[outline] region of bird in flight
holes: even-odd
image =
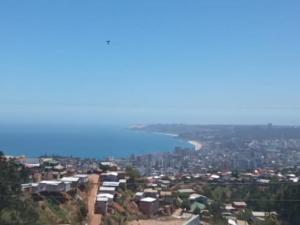
[[[110,45],[110,40],[107,40],[106,43],[108,45]]]

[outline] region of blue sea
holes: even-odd
[[[115,126],[59,126],[49,125],[45,126],[19,125],[0,125],[0,150],[9,155],[25,155],[29,157],[37,157],[45,154],[50,155],[71,156],[85,158],[94,158],[101,159],[109,157],[126,157],[132,154],[139,155],[148,153],[172,151],[176,147],[188,147],[193,148],[193,146],[186,142],[175,137],[160,134],[131,130],[125,127]]]

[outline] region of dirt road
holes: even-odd
[[[101,215],[99,214],[95,214],[94,211],[94,206],[97,194],[98,189],[98,185],[97,185],[99,177],[99,175],[90,175],[89,178],[89,180],[92,185],[92,186],[88,199],[88,225],[100,225],[101,219]]]

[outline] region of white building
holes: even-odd
[[[106,193],[114,195],[116,190],[116,188],[114,187],[100,186],[99,188],[99,192],[102,193]]]
[[[150,217],[157,213],[159,209],[159,203],[156,198],[148,197],[144,198],[143,197],[140,201],[139,206],[141,212]]]
[[[78,174],[73,177],[75,177],[79,178],[79,183],[81,184],[88,183],[89,179],[88,175],[86,174]]]
[[[97,193],[97,198],[106,198],[110,201],[108,202],[112,202],[114,197],[114,195],[107,193],[99,193],[98,195]]]
[[[74,188],[78,186],[79,180],[81,178],[77,177],[74,177],[75,176],[71,177],[64,177],[60,180],[63,182],[70,182],[72,187]]]
[[[106,181],[102,183],[102,186],[111,187],[115,187],[115,188],[119,187],[120,183],[118,182],[110,181]]]
[[[113,171],[109,171],[105,173],[102,173],[101,176],[101,180],[104,181],[118,181],[118,173]]]
[[[38,187],[38,192],[44,192],[42,191],[49,192],[64,192],[65,188],[65,184],[61,181],[58,181],[50,180],[48,181],[43,181],[39,182]]]
[[[106,197],[98,197],[96,198],[95,209],[95,213],[99,213],[105,215],[107,212],[108,205],[109,199]]]

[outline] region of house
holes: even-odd
[[[110,181],[106,181],[102,183],[102,186],[111,187],[115,187],[117,189],[119,187],[120,183],[118,182]]]
[[[50,170],[49,172],[47,168],[45,172],[44,170],[41,174],[41,180],[53,180],[54,178],[53,173],[54,172]],[[51,168],[52,167],[48,168],[51,169]]]
[[[114,195],[116,190],[116,188],[114,187],[100,186],[99,188],[99,192],[102,193],[106,193]]]
[[[214,181],[220,179],[220,176],[215,174],[212,174],[209,179],[210,180]]]
[[[135,201],[140,201],[143,197],[144,199],[144,192],[138,192],[136,193],[135,194],[135,198],[134,196]]]
[[[106,162],[102,162],[99,164],[103,167],[106,167],[110,169],[111,170],[116,171],[118,168],[116,164],[112,162],[108,162],[110,161]]]
[[[25,192],[31,193],[32,191],[32,183],[29,183],[25,184],[21,184],[21,189],[24,193]]]
[[[165,204],[173,204],[176,199],[176,197],[172,195],[172,192],[168,191],[161,191],[159,195],[160,197],[161,202]]]
[[[141,212],[150,217],[157,213],[159,209],[159,204],[156,198],[148,197],[140,199],[139,208]]]
[[[70,177],[64,177],[60,180],[63,182],[70,182],[72,187],[72,188],[76,188],[78,185],[79,181],[79,177],[75,177],[74,176]]]
[[[53,167],[54,172],[55,171],[61,172],[65,170],[65,167],[60,164],[59,164]]]
[[[42,179],[42,175],[40,171],[38,170],[32,170],[34,171],[30,170],[33,171],[31,173],[31,177],[34,182],[40,182]]]
[[[244,202],[233,202],[232,206],[237,209],[239,210],[243,210],[247,208],[247,204]]]
[[[204,204],[208,204],[209,202],[208,196],[207,198],[206,196],[194,193],[195,194],[191,194],[189,197],[189,200],[192,201],[196,201]]]
[[[50,180],[52,181],[45,181],[47,180],[39,182],[38,188],[38,192],[64,192],[65,188],[65,184],[61,181],[56,181]]]
[[[118,175],[118,173],[113,171],[109,171],[105,173],[102,173],[101,175],[101,179],[103,182],[108,181],[117,181],[119,180]]]
[[[179,189],[178,192],[180,195],[189,195],[194,193],[196,192],[192,189]]]
[[[194,201],[201,197],[201,195],[196,193],[194,193],[190,195],[189,198],[190,201]]]
[[[221,214],[223,218],[229,220],[227,219],[231,219],[235,220],[236,218],[233,213],[229,212],[222,212]]]
[[[290,181],[294,183],[295,183],[299,182],[299,178],[297,177],[293,177],[295,178],[289,178]]]
[[[53,180],[54,179],[59,179],[65,176],[66,176],[67,172],[65,171],[52,171]]]
[[[74,165],[70,164],[67,164],[69,165],[66,165],[66,173],[67,171],[66,176],[74,176],[76,172],[76,169]]]
[[[256,211],[252,211],[252,219],[255,221],[265,221],[266,218],[270,216],[275,216],[276,218],[277,214],[276,212],[264,212]]]
[[[228,219],[228,223],[226,224],[231,225],[249,225],[247,221],[243,220]]]
[[[108,200],[108,202],[112,202],[114,197],[114,195],[113,194],[105,193],[99,193],[98,195],[97,193],[97,198],[107,198]]]
[[[225,204],[224,209],[229,212],[232,212],[236,210],[232,205],[233,204]]]
[[[159,180],[159,183],[162,188],[166,190],[170,187],[171,182],[168,180]]]
[[[88,175],[86,174],[78,174],[73,177],[75,177],[79,178],[79,182],[78,180],[79,184],[83,184],[88,183],[89,179]]]
[[[118,175],[117,176],[118,179],[125,179],[126,172],[124,171],[116,171]]]
[[[143,193],[144,191],[144,196],[147,197],[157,198],[158,196],[158,191],[150,188],[146,188],[148,189],[144,189]]]
[[[125,179],[119,179],[119,183],[120,187],[125,188],[126,186],[127,180]]]
[[[26,163],[23,165],[27,168],[32,169],[39,169],[40,167],[40,163]]]
[[[40,191],[39,188],[39,183],[31,183],[31,192],[34,193],[38,193]]]
[[[68,192],[72,190],[72,183],[70,182],[63,182],[64,184],[64,192]]]
[[[105,215],[107,212],[108,205],[109,199],[106,197],[98,197],[96,198],[95,209],[95,213],[100,214],[98,213]]]
[[[265,184],[269,184],[270,182],[270,180],[268,179],[258,179],[257,182],[260,183]]]

